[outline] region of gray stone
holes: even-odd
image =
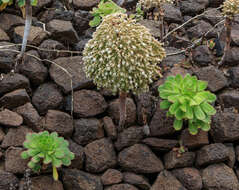
[[[99,120],[95,118],[91,118],[87,119],[88,118],[82,119],[84,118],[77,120],[74,121],[75,134],[74,132],[73,138],[78,144],[82,145],[86,145],[96,140],[104,137],[104,131],[102,125],[102,124]]]

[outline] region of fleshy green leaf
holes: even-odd
[[[44,164],[48,164],[52,162],[52,158],[47,154],[46,154],[43,161]]]
[[[22,159],[27,159],[31,156],[29,156],[27,151],[23,151],[21,154]]]
[[[25,0],[18,0],[18,5],[19,7],[23,7],[25,4]]]
[[[160,108],[163,109],[167,109],[171,106],[172,102],[171,104],[168,100],[163,100],[165,101],[160,102]]]
[[[185,117],[188,119],[193,119],[193,115],[194,117],[193,112],[193,111],[192,107],[187,104],[187,112],[185,113]]]
[[[206,81],[200,81],[200,79],[197,83],[198,91],[202,91],[206,89],[208,84]]]
[[[100,16],[96,16],[93,18],[94,19],[90,21],[89,24],[91,27],[95,27],[99,25],[101,21],[101,17]]]
[[[179,120],[175,119],[174,122],[173,126],[175,130],[181,130],[183,125],[183,120]]]
[[[200,105],[200,106],[206,114],[211,115],[212,115],[216,114],[216,110],[209,104],[205,102]]]
[[[180,103],[178,102],[176,102],[170,106],[169,111],[171,114],[175,114],[176,112],[179,108],[180,107]]]
[[[29,157],[30,156],[34,156],[39,153],[39,150],[35,149],[29,149],[28,152]]]
[[[28,167],[33,169],[34,168],[36,164],[34,162],[30,161],[29,163],[28,161]]]
[[[31,161],[35,163],[39,162],[40,160],[40,156],[39,158],[36,154],[36,156],[32,157]]]
[[[195,135],[198,133],[198,129],[197,126],[193,125],[193,123],[189,123],[189,130],[190,134]]]
[[[201,106],[195,106],[193,109],[195,115],[197,119],[202,120],[206,118],[204,117],[206,117],[204,113],[200,107]]]
[[[203,123],[201,126],[201,128],[202,130],[207,132],[208,131],[210,130],[210,125],[207,123]]]
[[[37,6],[38,2],[38,0],[31,0],[31,5],[33,6]]]
[[[62,161],[60,159],[54,158],[52,161],[53,166],[58,167],[60,167],[62,165]]]
[[[175,114],[176,118],[179,120],[183,119],[185,115],[185,113],[180,109],[178,109]]]

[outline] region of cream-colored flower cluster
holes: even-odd
[[[166,55],[161,43],[154,39],[147,28],[139,24],[133,19],[129,18],[126,14],[121,13],[117,13],[104,17],[103,21],[94,34],[92,39],[87,43],[83,52],[83,58],[85,66],[84,66],[87,77],[92,78],[94,82],[99,88],[102,87],[110,90],[114,93],[123,92],[132,92],[136,94],[143,92],[148,91],[150,82],[152,84],[154,76],[159,76],[160,72],[160,68],[158,65]]]
[[[147,10],[153,8],[160,8],[163,3],[172,3],[175,1],[173,0],[139,0],[139,2],[138,2],[142,7],[142,8]]]
[[[226,0],[223,5],[223,10],[222,8],[223,14],[223,15],[232,19],[235,15],[239,14],[239,0]]]

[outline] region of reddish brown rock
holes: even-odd
[[[21,173],[19,174],[23,174],[28,167],[27,166],[28,160],[23,160],[21,157],[21,153],[22,153],[24,149],[23,148],[11,147],[10,148],[9,147],[5,153],[5,171],[10,172],[16,174]]]
[[[158,102],[157,107],[150,124],[150,135],[153,136],[160,136],[171,135],[175,133],[173,126],[174,119],[170,117],[167,117],[166,114],[167,111],[160,109],[160,102]]]
[[[23,18],[22,17],[11,14],[1,13],[0,18],[1,22],[1,26],[0,28],[1,28],[7,32],[10,29],[14,26],[19,25],[24,25],[24,23],[25,23]]]
[[[72,24],[71,21],[60,20],[58,19],[54,19],[49,22],[48,22],[47,26],[47,30],[53,34],[51,35],[55,38],[54,39],[64,43],[66,41],[68,41],[68,43],[77,43],[79,41],[79,37]]]
[[[41,84],[44,82],[48,75],[48,71],[47,69],[42,62],[35,58],[31,56],[25,55],[24,57],[24,61],[20,64],[18,66],[19,72],[26,76],[31,82],[34,86],[36,86]],[[40,57],[37,51],[33,50],[29,51],[26,53],[34,56],[40,58]]]
[[[215,115],[212,118],[212,123],[210,133],[214,142],[220,142],[229,141],[231,142],[239,139],[239,114],[227,111],[220,113],[219,112]]]
[[[224,73],[213,66],[209,66],[207,67],[201,68],[196,70],[195,73],[200,80],[203,80],[208,82],[208,89],[213,92],[215,92],[222,89],[227,86],[227,80],[225,76],[224,77]]]
[[[67,137],[71,136],[71,135],[73,131],[73,122],[72,117],[68,114],[60,111],[54,110],[48,110],[48,111],[45,118],[45,123],[44,128],[52,132],[56,132],[61,135]]]
[[[90,9],[98,4],[100,0],[73,0],[73,4],[77,9],[90,10]]]
[[[161,172],[158,176],[151,189],[149,190],[187,190],[170,172],[166,170],[165,170]]]
[[[25,141],[25,138],[28,133],[32,133],[33,131],[30,129],[24,126],[21,126],[17,128],[10,128],[5,136],[1,145],[2,148],[7,148],[11,146],[22,146],[24,141]]]
[[[129,184],[118,184],[116,185],[115,185],[105,188],[105,190],[139,190],[137,188]]]
[[[209,132],[205,132],[201,130],[199,132],[197,135],[191,135],[188,130],[189,129],[186,129],[182,131],[180,137],[181,141],[182,141],[184,146],[190,149],[198,148],[203,146],[209,144],[208,133]]]
[[[201,179],[200,173],[197,169],[193,168],[184,168],[180,169],[177,169],[172,171],[173,175],[178,179],[187,190],[201,190],[203,186],[202,181],[202,177]]]
[[[125,125],[128,126],[134,124],[136,120],[136,106],[134,102],[131,98],[127,98],[126,101],[126,118]],[[109,116],[113,119],[116,124],[118,124],[120,116],[119,109],[119,99],[117,99],[113,101],[109,104],[108,112]]]
[[[74,153],[75,155],[74,161],[73,159],[71,162],[70,168],[71,166],[71,168],[82,169],[84,166],[85,157],[84,148],[71,140],[67,141],[69,142],[69,147],[70,151]]]
[[[16,113],[17,113],[23,117],[24,123],[28,126],[34,128],[32,129],[37,129],[37,127],[41,118],[40,117],[38,113],[31,103],[27,103],[15,109]]]
[[[128,148],[126,148],[119,153],[118,158],[119,165],[124,169],[128,171],[132,171],[138,173],[154,173],[162,171],[164,168],[164,167],[161,160],[145,145],[140,144],[136,144]]]
[[[113,122],[113,121],[110,117],[106,116],[103,118],[104,129],[106,132],[107,136],[114,140],[115,139],[117,138],[117,129],[114,123]]]
[[[9,190],[9,187],[13,186],[14,188],[14,186],[17,187],[19,182],[18,178],[16,176],[9,172],[4,171],[0,169],[0,189],[3,190]]]
[[[178,141],[176,140],[168,139],[152,138],[147,138],[142,141],[142,142],[147,145],[151,147],[153,149],[157,151],[169,151],[173,149],[174,147],[178,146]]]
[[[4,138],[5,134],[2,129],[1,127],[0,130],[0,141],[1,143]]]
[[[104,132],[102,124],[98,119],[94,118],[90,118],[88,119],[83,119],[75,120],[74,123],[75,132],[73,136],[74,141],[81,145],[86,145],[96,140],[104,137]]]
[[[90,117],[95,116],[102,113],[106,110],[107,106],[107,104],[103,96],[99,93],[95,91],[89,90],[82,90],[74,92],[74,114],[78,117]]]
[[[32,98],[32,102],[40,114],[44,114],[50,109],[54,109],[58,108],[61,104],[63,100],[63,98],[62,94],[55,84],[51,83],[45,83],[41,85],[40,85],[34,93]]]
[[[226,90],[222,92],[219,96],[219,100],[221,105],[223,105],[224,108],[228,108],[233,107],[237,109],[238,111],[239,109],[239,91],[237,90]]]
[[[202,177],[204,188],[206,190],[238,190],[239,186],[238,180],[233,170],[224,164],[215,164],[209,166],[202,171]]]
[[[110,185],[117,184],[121,182],[122,182],[123,176],[121,172],[117,170],[113,169],[109,169],[101,176],[101,180],[104,186],[105,185]]]
[[[43,41],[39,47],[38,53],[39,53],[42,59],[54,60],[55,59],[58,57],[63,57],[68,55],[68,53],[61,52],[55,51],[50,51],[52,50],[66,50],[66,49],[63,44],[57,41],[50,39],[46,39],[48,40]],[[50,63],[48,62],[46,62],[46,65],[50,65]],[[47,51],[48,49],[49,51]]]
[[[151,93],[152,92],[147,92],[149,93],[143,93],[137,96],[136,96],[137,114],[137,120],[140,125],[144,125],[145,124],[149,121],[152,116],[153,108],[154,104],[153,97]]]
[[[15,127],[20,126],[23,122],[23,118],[19,115],[18,114],[7,109],[2,110],[4,111],[0,111],[0,125],[11,126]]]
[[[8,109],[12,109],[25,104],[26,103],[30,101],[30,99],[25,89],[19,89],[17,90],[16,90],[12,92],[6,94],[1,98],[0,99],[0,107],[3,107]]]
[[[52,64],[51,63],[50,71],[50,75],[53,80],[62,88],[65,93],[69,93],[71,90],[71,81],[68,73],[67,73],[58,66],[60,66],[67,70],[70,74],[72,77],[72,84],[73,88],[79,90],[85,88],[92,87],[93,83],[91,79],[86,78],[86,75],[83,69],[83,64],[82,57],[80,56],[76,56],[72,57],[65,57],[59,58],[53,61],[58,65]]]
[[[63,186],[60,180],[56,181],[55,182],[52,176],[38,176],[36,177],[30,178],[31,182],[31,189],[34,190],[64,190]],[[20,184],[20,189],[25,189],[27,187],[26,184],[27,182],[24,180],[22,180]]]
[[[47,36],[47,32],[44,31],[42,27],[40,27],[32,26],[30,30],[30,32],[28,38],[28,44],[34,45],[36,46],[40,45],[40,44]],[[23,38],[24,32],[24,30],[25,26],[18,26],[14,28],[14,41],[17,43],[21,43]]]
[[[126,147],[128,147],[140,142],[143,138],[144,136],[143,127],[138,126],[135,126],[128,128],[124,130],[120,133],[119,132],[118,137],[115,143],[115,146],[118,151]]]
[[[14,74],[6,74],[1,75],[3,76],[2,80],[0,80],[0,96],[5,94],[6,93],[13,91],[17,89],[24,89],[28,90],[30,89],[30,85],[29,80],[24,76],[16,73]]]
[[[0,69],[2,73],[8,73],[14,68],[15,62],[15,58],[18,53],[17,52],[9,51],[1,51],[0,54]],[[13,50],[18,50],[18,46],[17,48],[14,44],[8,42],[0,41],[0,46],[4,46],[9,47]]]
[[[226,162],[227,165],[232,168],[234,167],[236,160],[236,153],[234,147],[232,143],[228,143],[224,144],[227,148],[229,152],[229,157],[227,161]]]
[[[224,144],[220,143],[217,143],[213,144],[207,145],[203,147],[197,152],[197,156],[196,163],[198,166],[203,166],[215,163],[217,163],[225,161],[229,159],[229,151],[227,147]]]
[[[67,190],[103,190],[103,186],[101,182],[100,177],[78,170],[74,169],[65,169],[64,171],[63,169],[63,174],[62,181],[64,185],[64,189]]]
[[[151,186],[148,181],[144,176],[135,174],[135,173],[128,172],[124,172],[123,175],[123,179],[124,183],[127,183],[135,186],[139,188],[140,189],[144,190],[148,190],[152,187]]]
[[[193,152],[186,152],[182,153],[179,157],[178,152],[174,151],[170,151],[170,152],[164,155],[164,161],[166,170],[167,169],[179,168],[184,167],[189,167],[193,166],[195,160],[196,154]]]
[[[10,39],[6,32],[0,28],[0,41],[9,41]]]
[[[87,171],[94,173],[97,173],[105,171],[106,169],[114,167],[117,163],[117,159],[112,142],[108,139],[104,138],[103,139],[97,140],[87,145],[84,149],[86,157],[86,161],[85,166]]]

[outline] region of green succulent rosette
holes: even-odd
[[[216,101],[216,96],[210,92],[205,90],[207,87],[207,82],[199,80],[194,76],[190,76],[188,73],[184,78],[179,74],[175,76],[169,76],[166,80],[164,84],[159,87],[160,97],[164,100],[160,104],[160,109],[168,109],[167,116],[175,116],[174,125],[175,130],[181,130],[183,126],[183,120],[188,121],[188,128],[190,133],[194,135],[198,133],[198,129],[200,128],[204,131],[210,131],[211,116],[215,114],[216,112],[215,108],[210,104]]]
[[[48,130],[43,132],[37,133],[30,133],[26,135],[26,140],[23,144],[23,145],[27,150],[23,152],[22,152],[21,156],[23,159],[27,159],[31,158],[28,164],[28,167],[32,169],[32,170],[36,172],[40,171],[42,163],[47,165],[51,163],[53,167],[53,176],[56,181],[58,178],[58,174],[56,168],[58,168],[62,166],[62,165],[69,166],[74,158],[74,154],[68,149],[69,143],[62,137],[58,137],[58,134],[55,132],[49,134]]]

